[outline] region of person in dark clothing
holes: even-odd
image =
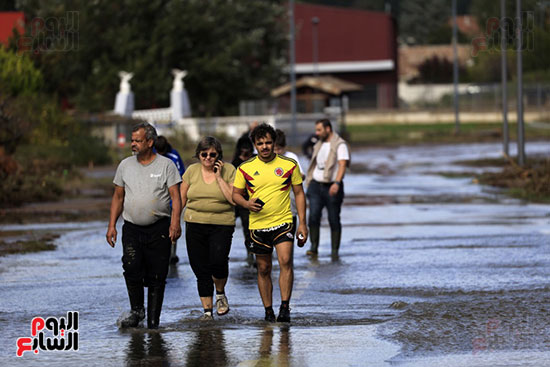
[[[231,163],[236,168],[249,159],[254,156],[253,152],[254,148],[252,143],[248,135],[240,137],[237,142],[233,159]],[[236,218],[240,218],[243,230],[243,233],[245,240],[244,244],[247,251],[247,260],[248,265],[255,266],[254,255],[249,249],[250,240],[249,221],[249,210],[237,205],[235,208],[235,214]],[[246,195],[246,199],[248,199],[248,195]]]
[[[179,173],[180,177],[185,173],[185,167],[180,155],[171,145],[168,141],[164,136],[158,136],[155,146],[156,151],[163,156],[168,158],[173,161],[177,168]],[[170,262],[172,264],[179,262],[179,258],[177,255],[177,241],[173,241],[171,249]]]
[[[163,136],[158,136],[157,140],[155,144],[155,148],[158,153],[172,160],[176,166],[181,176],[185,173],[185,166],[182,160],[180,155],[177,150],[173,148],[166,138]]]
[[[314,147],[315,145],[319,140],[318,136],[316,134],[312,134],[303,142],[302,147],[302,151],[304,155],[308,157],[308,159],[311,159],[313,154]]]

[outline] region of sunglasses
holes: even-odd
[[[201,157],[206,158],[209,156],[211,158],[215,158],[219,155],[216,153],[208,153],[204,152],[200,154]]]

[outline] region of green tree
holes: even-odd
[[[550,65],[550,6],[536,0],[522,0],[523,44],[523,70],[527,79],[535,81],[549,81],[548,65]],[[475,65],[471,68],[472,78],[476,80],[480,78],[485,81],[500,81],[500,33],[499,29],[492,30],[494,26],[498,26],[501,20],[500,3],[480,0],[473,0],[472,7],[472,14],[476,16],[485,33],[487,49],[474,58]],[[511,77],[515,77],[515,50],[517,45],[516,41],[515,28],[517,26],[515,2],[506,1],[506,31],[509,65],[514,66],[508,69]]]
[[[15,11],[16,9],[15,4],[15,0],[0,0],[0,11]]]
[[[83,0],[63,0],[53,3],[43,3],[37,0],[22,0],[21,5],[28,18],[63,19],[71,11],[78,12],[77,46],[61,53],[53,47],[47,52],[38,52],[35,56],[36,63],[44,74],[46,90],[83,109],[95,111],[112,109],[119,82],[118,70],[133,71],[132,88],[136,94],[136,108],[150,108],[168,105],[172,80],[171,69],[176,68],[189,70],[185,82],[195,112],[201,115],[236,113],[239,99],[267,97],[270,89],[278,84],[286,61],[286,13],[282,1],[214,0],[209,1],[197,0],[144,0],[115,2],[104,0],[91,2]],[[29,29],[26,34],[37,38]]]
[[[0,47],[0,145],[6,154],[13,154],[18,146],[25,136],[32,130],[33,124],[32,120],[27,113],[28,109],[27,103],[42,85],[42,77],[40,72],[34,66],[31,60],[26,55],[17,55]]]
[[[451,9],[450,2],[438,0],[409,0],[400,4],[399,27],[399,35],[403,42],[409,44],[427,44],[432,34],[440,29],[441,26],[446,24],[451,15]]]
[[[416,83],[444,83],[442,84],[452,83],[453,79],[453,63],[445,58],[441,58],[434,56],[423,61],[418,67],[419,75],[411,82]],[[460,67],[459,70],[459,74],[464,76],[464,68]]]
[[[486,31],[489,19],[494,19],[492,18],[501,19],[500,1],[472,0],[471,10],[471,14],[476,17],[483,31]],[[530,12],[534,13],[539,11],[539,6],[540,0],[522,0],[522,12]],[[516,1],[505,1],[506,12],[507,18],[513,21],[516,16]],[[511,34],[513,37],[513,29]]]
[[[37,92],[42,87],[43,79],[40,71],[36,69],[31,59],[26,55],[18,55],[13,52],[5,50],[3,47],[0,47],[0,84],[4,93],[7,93],[13,96]]]

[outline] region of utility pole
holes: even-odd
[[[312,19],[312,40],[313,56],[314,76],[317,77],[319,76],[318,53],[318,25],[320,21],[320,19],[316,16],[315,15]]]
[[[516,0],[516,20],[517,26],[516,30],[517,44],[517,127],[518,131],[517,135],[518,164],[523,167],[525,164],[525,155],[523,109],[523,92],[522,59],[522,29],[521,6],[521,0]]]
[[[507,158],[509,155],[509,136],[508,117],[507,86],[507,38],[506,15],[505,0],[500,0],[501,14],[500,24],[501,38],[501,77],[502,99],[503,130],[503,153]]]
[[[297,110],[296,101],[296,84],[295,61],[295,35],[294,4],[294,0],[289,0],[290,38],[290,66],[291,100],[291,120],[292,142],[295,146],[298,142],[297,122],[296,115]]]
[[[458,134],[460,132],[459,109],[458,79],[458,63],[457,40],[457,19],[456,0],[452,0],[452,9],[453,27],[452,38],[454,59],[453,66],[453,73],[454,95],[455,123],[455,134]]]

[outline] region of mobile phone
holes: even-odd
[[[261,205],[262,208],[265,204],[261,199],[257,198],[255,202],[256,203]]]
[[[216,159],[214,163],[213,172],[216,173],[217,173],[218,167],[216,165],[217,162],[221,160],[217,159]]]

